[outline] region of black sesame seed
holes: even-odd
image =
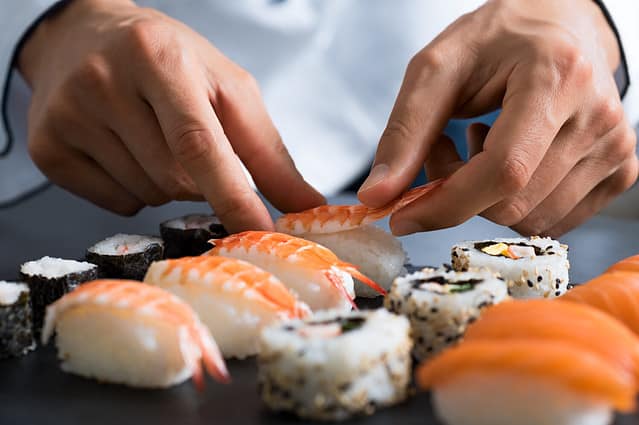
[[[462,247],[462,251],[467,252],[469,251],[469,248],[464,247],[463,249]]]
[[[560,288],[560,284],[558,283],[555,285],[556,289],[559,289]]]
[[[433,347],[430,346],[426,348],[427,353],[428,352],[432,352],[433,351]]]
[[[533,283],[531,280],[527,280],[527,285],[531,288],[532,288],[534,284]]]
[[[541,282],[543,279],[543,278],[540,274],[537,278],[537,282]]]
[[[446,343],[450,343],[454,341],[455,339],[456,338],[450,336],[446,338],[445,341]]]
[[[439,311],[437,307],[433,307],[430,309],[431,313],[438,313],[438,311]]]
[[[459,256],[457,252],[455,251],[452,252],[452,257],[457,257]]]
[[[555,294],[555,296],[560,296],[561,295],[561,291],[556,291]]]
[[[556,253],[553,251],[549,251],[545,254],[549,255],[553,255]]]
[[[557,278],[556,280],[555,278],[555,282],[558,284],[562,283],[561,282],[561,279]]]

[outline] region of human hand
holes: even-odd
[[[159,205],[172,200],[207,200],[229,231],[272,228],[272,222],[265,207],[249,185],[237,157],[244,163],[261,192],[278,208],[284,211],[303,210],[324,202],[323,197],[305,182],[297,170],[267,113],[254,78],[223,55],[205,39],[184,25],[154,10],[139,8],[129,0],[85,0],[73,2],[40,24],[19,53],[18,66],[33,90],[29,116],[29,150],[34,162],[54,183],[104,208],[129,216],[146,205]]]
[[[396,213],[391,219],[391,230],[399,235],[457,225],[477,214],[526,234],[560,235],[584,221],[636,181],[638,168],[635,150],[636,137],[624,114],[613,76],[620,61],[617,41],[599,7],[591,0],[494,0],[456,21],[411,60],[389,121],[380,141],[371,174],[360,190],[359,199],[373,208],[387,203],[405,190],[425,164],[430,180],[452,174],[440,188]],[[499,107],[503,109],[491,129],[479,123],[468,128],[470,160],[465,163],[459,158],[451,141],[441,134],[450,117],[466,118],[480,115]]]

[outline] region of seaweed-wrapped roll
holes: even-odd
[[[275,410],[292,412],[304,418],[326,420],[341,420],[355,414],[370,414],[379,406],[386,406],[405,400],[411,373],[409,322],[403,317],[394,315],[383,309],[345,313],[325,311],[317,314],[311,319],[290,321],[263,329],[260,339],[260,352],[258,356],[258,387],[262,398],[268,407]]]
[[[550,238],[531,237],[530,239],[522,238],[501,238],[492,240],[464,242],[456,245],[452,248],[452,264],[455,270],[463,271],[471,267],[486,267],[499,273],[508,282],[510,294],[516,298],[547,298],[558,297],[567,291],[569,283],[569,262],[567,257],[568,247]]]
[[[426,268],[420,271],[395,279],[390,291],[385,298],[384,305],[390,311],[407,316],[411,324],[411,333],[414,342],[413,355],[418,359],[425,359],[458,341],[463,335],[467,326],[478,318],[483,308],[500,302],[508,298],[508,285],[493,272],[486,269],[475,269],[465,272],[456,272],[445,267],[438,269]]]
[[[96,265],[86,262],[56,258],[46,256],[41,259],[27,262],[22,265],[20,271],[20,279],[29,285],[34,333],[37,338],[43,322],[46,306],[52,303],[84,282],[95,280],[98,276],[98,269]]]
[[[165,258],[177,258],[187,256],[196,256],[201,254],[210,249],[209,240],[226,237],[228,233],[220,221],[215,215],[196,214],[192,214],[166,221],[160,224],[160,231],[165,247]]]
[[[87,250],[86,259],[99,267],[100,278],[142,280],[151,262],[163,259],[164,247],[163,241],[159,238],[150,236],[126,234],[117,234],[95,244]]]
[[[16,357],[24,355],[29,351],[35,348],[35,344],[32,329],[32,313],[29,295],[29,287],[25,284],[0,281],[0,359],[10,357]]]

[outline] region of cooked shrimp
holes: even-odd
[[[153,262],[145,277],[145,283],[156,285],[173,293],[190,304],[210,330],[225,357],[233,356],[241,358],[258,353],[258,336],[263,327],[276,321],[306,317],[310,312],[309,306],[299,301],[275,276],[247,262],[233,258],[217,256],[199,256]]]
[[[330,250],[316,243],[281,233],[258,231],[249,231],[210,241],[216,245],[207,254],[233,257],[247,261],[273,274],[298,295],[312,310],[337,308],[348,309],[355,306],[353,299],[353,283],[351,275],[384,295],[385,291],[374,282],[362,274],[352,265],[339,260]]]
[[[222,382],[229,382],[229,376],[223,359],[210,333],[188,305],[167,291],[135,281],[117,280],[97,280],[80,286],[48,307],[41,340],[45,345],[53,331],[57,329],[57,342],[63,370],[105,381],[144,387],[164,387],[172,385],[192,376],[198,389],[202,389],[204,384],[201,361],[210,375]]]
[[[286,214],[277,219],[275,225],[277,231],[294,235],[300,235],[308,233],[333,233],[353,229],[379,220],[401,209],[432,191],[441,185],[445,179],[439,179],[422,186],[411,189],[394,201],[382,207],[373,208],[362,205],[324,205],[297,213]]]
[[[639,255],[635,255],[624,259],[616,263],[609,267],[608,272],[617,271],[625,271],[639,273]]]

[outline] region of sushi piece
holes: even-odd
[[[639,336],[639,274],[632,272],[622,272],[616,271],[605,273],[583,284],[577,285],[561,298],[565,301],[574,302],[588,305],[605,312],[623,323]]]
[[[78,285],[98,278],[98,269],[96,265],[91,263],[45,256],[40,259],[23,263],[20,269],[20,280],[28,284],[30,292],[30,297],[32,308],[32,317],[34,333],[36,337],[40,335],[40,331],[43,323],[46,306],[75,289]]]
[[[375,281],[387,291],[390,287],[393,279],[401,274],[407,258],[400,241],[389,233],[377,227],[368,225],[395,212],[440,186],[443,181],[441,179],[408,191],[396,200],[381,208],[372,208],[362,205],[325,205],[297,213],[286,214],[277,219],[275,225],[277,231],[301,237],[318,243],[332,250],[341,259],[358,267],[361,272]],[[380,294],[363,283],[355,282],[355,291],[358,297],[375,297]]]
[[[483,340],[509,341],[521,339],[566,342],[599,356],[603,359],[624,369],[639,382],[639,338],[622,323],[607,314],[589,306],[559,300],[529,300],[504,303],[487,308],[478,320],[467,328],[464,341]]]
[[[624,369],[604,361],[601,357],[570,344],[554,341],[519,340],[515,341],[465,341],[418,367],[416,378],[419,387],[430,391],[436,415],[447,425],[535,425],[546,424],[559,425],[606,425],[611,423],[614,409],[627,414],[635,409],[635,382]]]
[[[452,265],[455,270],[464,271],[471,267],[485,267],[498,272],[509,284],[510,295],[516,298],[548,298],[559,297],[567,291],[569,283],[569,262],[567,257],[568,247],[550,238],[531,237],[530,239],[522,238],[502,238],[491,240],[466,242],[455,245],[452,249]]]
[[[635,255],[622,260],[614,264],[607,270],[608,272],[615,271],[625,271],[639,273],[639,255]]]
[[[270,409],[295,413],[302,418],[325,420],[341,420],[357,414],[371,414],[378,407],[391,405],[406,399],[411,372],[409,325],[405,318],[380,309],[342,314],[335,312],[323,312],[306,321],[298,320],[266,328],[261,334],[258,358],[258,390],[264,402]]]
[[[407,258],[400,241],[389,233],[378,227],[371,225],[366,225],[354,229],[332,233],[308,233],[300,236],[303,238],[320,244],[331,250],[342,260],[357,266],[361,272],[376,282],[386,290],[390,288],[392,281],[404,271],[404,264]],[[379,296],[381,294],[367,285],[355,280],[355,296],[370,298]]]
[[[99,266],[100,278],[108,278],[142,280],[151,262],[163,259],[164,247],[163,242],[160,238],[140,235],[124,234],[116,234],[97,243],[88,249],[86,255],[87,260]]]
[[[192,214],[169,220],[160,224],[160,232],[164,245],[164,254],[165,258],[175,258],[200,255],[212,247],[208,242],[210,239],[228,237],[228,233],[216,216],[211,214]]]
[[[414,342],[413,355],[418,359],[424,359],[455,343],[463,336],[467,326],[478,318],[484,308],[501,302],[509,298],[507,284],[493,272],[486,269],[474,269],[464,272],[456,272],[443,267],[438,269],[425,269],[396,279],[384,301],[384,307],[395,313],[405,315],[411,323],[411,332]]]
[[[32,330],[32,312],[29,294],[29,289],[26,284],[0,281],[0,359],[11,357],[18,357],[24,355],[35,348],[35,343]]]
[[[342,261],[328,249],[316,243],[285,234],[260,231],[249,231],[214,240],[215,247],[206,253],[209,255],[218,255],[236,258],[249,262],[273,274],[314,311],[328,309],[347,311],[355,307],[352,275],[384,295],[385,291],[373,281],[361,273],[352,265]]]
[[[211,376],[222,382],[227,382],[229,378],[222,356],[209,332],[189,306],[174,295],[159,288],[134,281],[118,280],[98,280],[86,284],[47,307],[45,324],[42,335],[42,341],[45,345],[52,334],[56,330],[56,343],[62,370],[71,373],[101,381],[145,388],[163,388],[178,384],[192,377],[197,387],[201,389],[204,383],[201,361]]]
[[[310,308],[302,303],[273,275],[247,262],[231,258],[215,256],[199,256],[154,262],[150,267],[145,277],[144,281],[170,291],[191,305],[204,324],[208,327],[225,357],[244,357],[256,354],[258,350],[258,334],[263,327],[278,321],[304,317],[310,314]]]

